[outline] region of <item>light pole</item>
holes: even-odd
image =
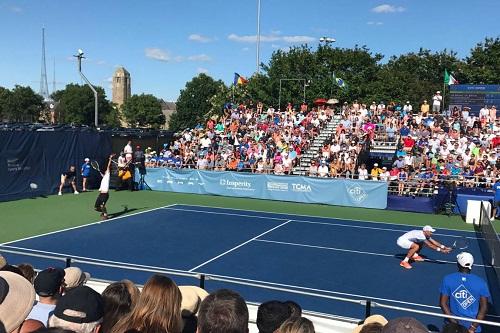
[[[257,39],[256,44],[257,42],[256,49],[256,73],[259,74],[260,70],[260,26],[261,0],[257,0]]]
[[[78,59],[78,69],[79,73],[82,78],[94,93],[95,107],[94,105],[95,111],[95,123],[94,121],[95,128],[98,128],[98,95],[96,90],[90,82],[81,71],[81,62],[83,58],[85,58],[83,55],[84,53],[82,49],[78,49],[78,54],[73,56]]]
[[[303,83],[303,102],[307,101],[306,100],[306,88],[308,84],[311,81],[305,80],[307,79],[289,78],[283,78],[285,79],[280,79],[279,84],[279,110],[281,110],[281,95],[282,85],[282,81],[302,81]]]

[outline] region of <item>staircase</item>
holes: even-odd
[[[341,119],[341,115],[334,115],[332,118],[321,131],[318,136],[315,137],[309,149],[303,153],[298,165],[293,169],[293,174],[305,176],[308,170],[311,163],[311,160],[316,159],[321,155],[320,151],[326,141],[332,138],[332,136],[335,132],[337,126]]]

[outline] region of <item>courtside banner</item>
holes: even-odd
[[[344,206],[383,209],[387,208],[387,199],[388,187],[387,182],[344,179],[326,179],[296,176],[282,176],[246,173],[207,171],[191,169],[148,168],[145,180],[152,190],[186,193],[205,194],[263,199]]]

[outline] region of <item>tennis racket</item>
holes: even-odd
[[[100,167],[97,161],[93,160],[92,162],[91,160],[91,164],[90,162],[92,168],[99,172],[100,172]]]
[[[460,237],[454,241],[451,247],[452,247],[453,250],[464,250],[468,248],[469,247],[469,243],[466,237]]]

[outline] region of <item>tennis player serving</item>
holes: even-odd
[[[109,156],[109,157],[105,173],[103,174],[101,173],[102,178],[99,190],[99,194],[96,200],[95,205],[95,210],[101,213],[101,218],[105,221],[108,217],[106,206],[106,204],[109,198],[109,194],[110,172],[110,168],[112,160],[114,154]]]
[[[400,262],[400,266],[404,267],[406,269],[411,269],[410,260],[417,262],[426,260],[418,254],[424,245],[439,252],[448,253],[453,249],[446,246],[431,238],[432,234],[437,230],[428,225],[425,225],[422,230],[413,230],[406,233],[399,237],[397,241],[397,245],[406,250],[409,250],[404,260]]]

